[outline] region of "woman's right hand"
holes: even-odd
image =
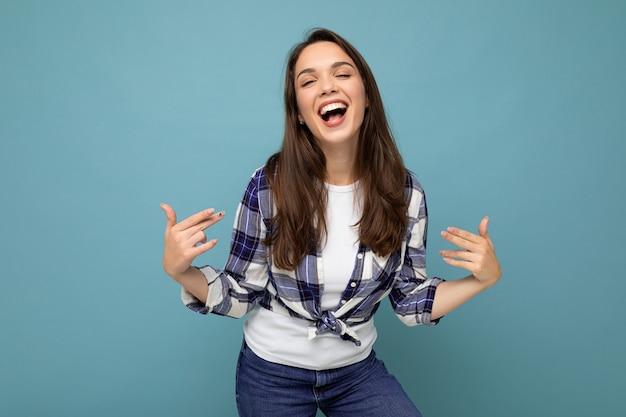
[[[163,268],[168,275],[177,281],[189,270],[194,259],[201,254],[206,252],[214,247],[217,243],[217,239],[207,240],[204,230],[216,223],[224,218],[224,211],[216,213],[214,209],[206,209],[195,214],[177,223],[176,214],[173,208],[167,204],[162,203],[161,207],[165,213],[166,217],[166,224],[164,241]]]

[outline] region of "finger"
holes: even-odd
[[[459,254],[451,256],[443,256],[442,260],[446,263],[453,266],[467,270],[474,274],[481,270],[481,266],[480,259],[469,252],[465,252],[464,254]]]
[[[181,221],[177,225],[177,229],[182,230],[188,229],[202,222],[210,219],[215,213],[215,209],[210,208],[201,211],[192,215]]]
[[[476,239],[478,241],[471,240],[466,237],[463,237],[458,234],[458,229],[451,230],[455,228],[448,228],[448,230],[441,232],[441,236],[446,240],[451,243],[464,249],[471,251],[475,251],[479,249],[482,237],[474,235],[472,239]]]
[[[218,242],[218,239],[213,239],[194,247],[191,252],[191,254],[194,258],[210,250],[215,247]]]
[[[463,250],[440,250],[439,253],[442,257],[452,259],[462,260],[467,262],[471,262],[475,263],[480,260],[479,256],[481,255],[475,253]]]
[[[205,230],[209,227],[222,220],[224,217],[225,211],[221,211],[212,215],[208,219],[190,227],[188,229],[179,231],[184,238],[189,238],[197,233]]]
[[[467,270],[473,274],[474,272],[474,264],[471,262],[466,261],[447,257],[443,257],[443,261],[452,266]]]
[[[480,236],[487,238],[488,236],[488,229],[489,217],[485,216],[481,221],[479,225],[478,229]]]
[[[189,239],[191,243],[193,246],[197,246],[200,244],[206,243],[207,242],[207,238],[204,232],[202,231],[198,231],[192,235]]]
[[[459,228],[455,227],[448,227],[445,231],[448,235],[454,236],[460,239],[466,240],[470,242],[477,243],[481,242],[481,236]]]
[[[206,220],[200,223],[198,223],[198,228],[199,226],[200,230],[204,230],[220,221],[224,218],[225,212],[226,211],[222,211],[215,213],[212,215]]]
[[[167,204],[165,203],[161,203],[160,205],[166,216],[166,228],[170,228],[174,226],[176,223],[176,214],[173,208]]]
[[[494,246],[492,241],[488,232],[488,226],[490,218],[486,215],[480,222],[478,230],[480,235],[487,243],[489,247],[493,250]]]

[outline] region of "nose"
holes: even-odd
[[[326,76],[322,78],[321,79],[319,84],[320,88],[320,95],[327,95],[332,93],[337,92],[337,90],[335,82],[334,77],[330,76]]]

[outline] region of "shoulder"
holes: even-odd
[[[405,193],[407,200],[409,217],[413,217],[417,219],[423,218],[427,215],[425,195],[423,188],[416,175],[407,169],[405,179]]]
[[[267,173],[266,166],[262,166],[253,172],[246,188],[242,201],[242,203],[250,209],[261,212],[265,216],[271,217],[271,206],[272,198],[270,186],[267,180],[266,172]]]
[[[269,190],[276,176],[278,166],[280,157],[280,151],[270,156],[264,165],[258,168],[253,172],[252,177],[250,182],[261,190]]]
[[[249,181],[248,188],[252,188],[257,190],[257,192],[266,190],[269,188],[269,184],[267,180],[267,168],[264,164],[264,166],[258,168],[253,172]]]
[[[420,182],[417,177],[415,173],[407,169],[405,176],[405,190],[409,199],[415,193],[419,194],[423,196],[424,195],[424,191]]]

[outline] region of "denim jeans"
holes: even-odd
[[[419,412],[396,379],[387,370],[383,362],[377,359],[373,351],[368,358],[360,362],[340,368],[321,371],[308,370],[269,362],[257,356],[244,342],[238,359],[236,379],[236,394],[238,411],[241,417],[315,417],[319,408],[327,417],[367,417],[422,417]]]

